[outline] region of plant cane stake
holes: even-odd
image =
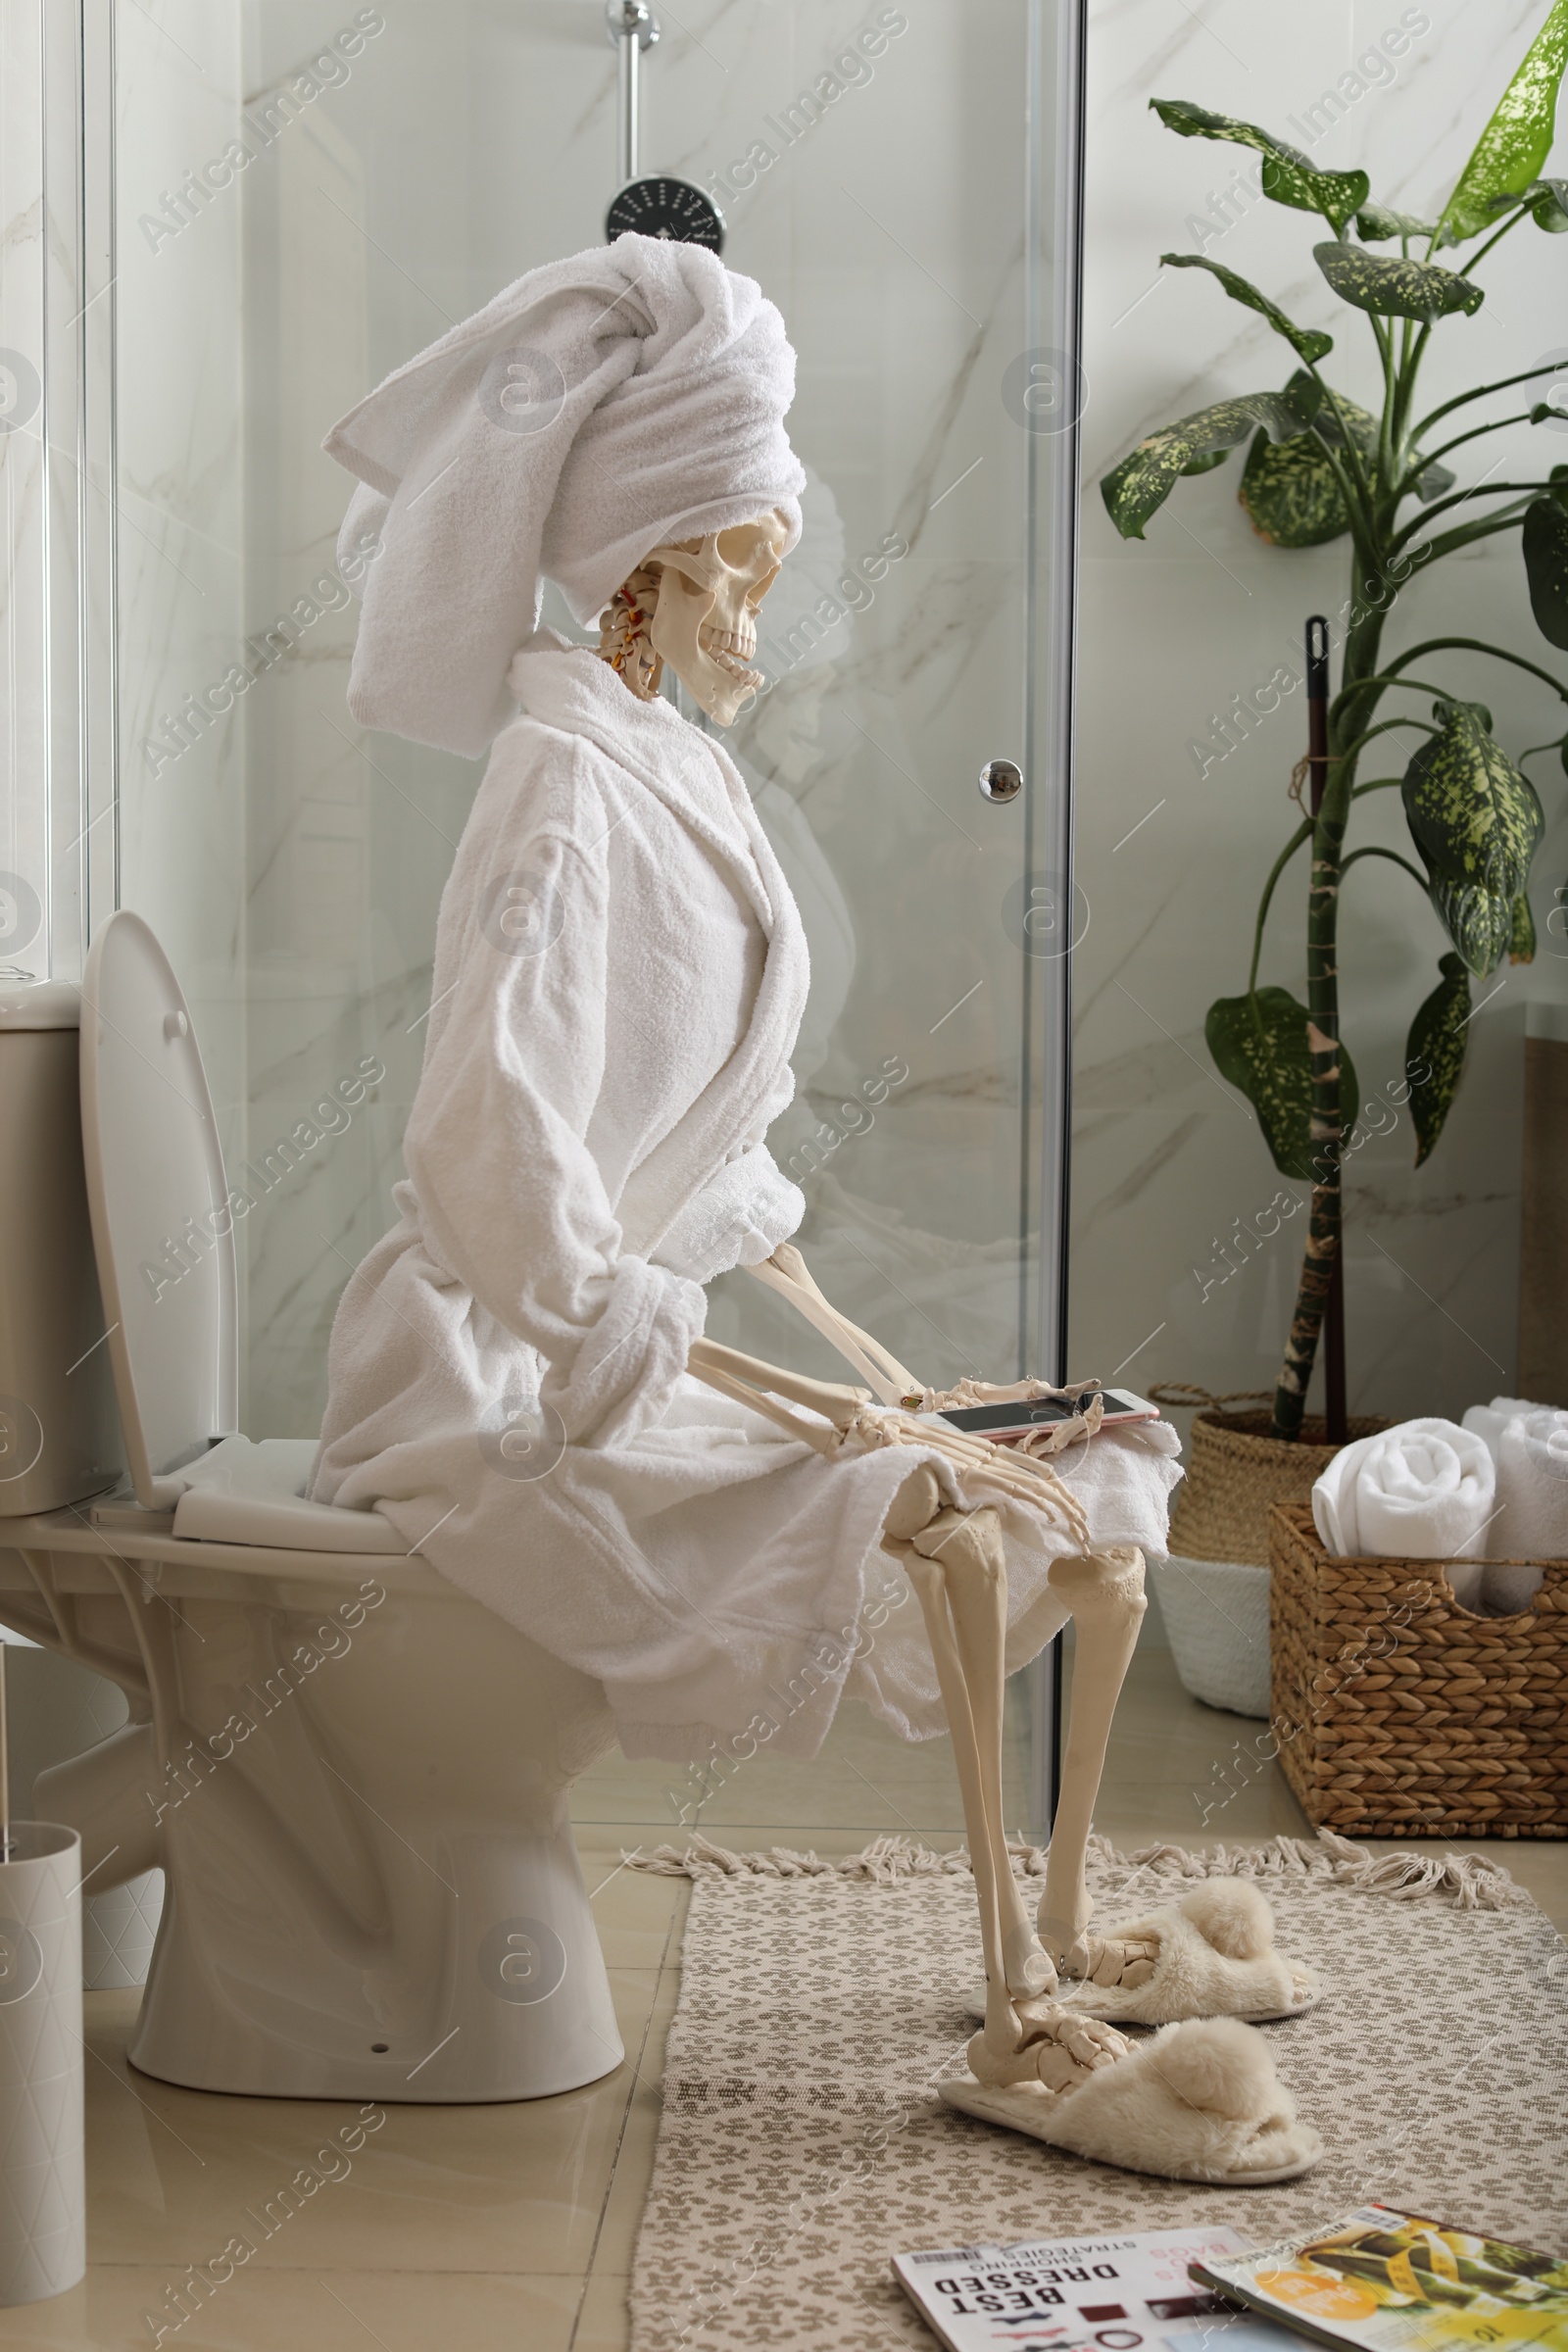
[[[6,1672],[6,1644],[0,1642],[0,1861],[10,1860],[11,1852],[11,1827]]]
[[[1318,1090],[1315,1067],[1312,1137],[1318,1147],[1313,1159],[1313,1199],[1309,1217],[1308,1248],[1319,1228],[1334,1236],[1324,1311],[1326,1439],[1331,1445],[1344,1445],[1348,1436],[1346,1380],[1343,1206],[1340,1152],[1345,1095],[1343,1054],[1335,1054],[1335,1067]],[[1328,776],[1329,630],[1326,616],[1314,615],[1305,624],[1305,675],[1308,729],[1308,807],[1314,822],[1319,819]],[[1337,975],[1330,969],[1315,1004],[1309,988],[1309,1009],[1319,1029],[1338,1038]],[[1295,1353],[1307,1367],[1302,1380],[1309,1379],[1316,1329],[1308,1329],[1299,1301],[1288,1343],[1287,1362]],[[1318,1193],[1327,1195],[1320,1213]],[[1331,1171],[1323,1166],[1331,1154]]]
[[[1552,236],[1568,229],[1568,182],[1537,177],[1552,143],[1556,98],[1568,54],[1568,0],[1556,0],[1435,222],[1373,203],[1365,172],[1317,171],[1308,157],[1259,127],[1183,101],[1151,101],[1164,125],[1181,136],[1229,141],[1261,152],[1261,191],[1271,202],[1323,217],[1333,233],[1312,254],[1329,291],[1366,319],[1383,384],[1377,415],[1340,394],[1320,372],[1334,338],[1298,324],[1249,280],[1197,255],[1163,258],[1210,275],[1226,295],[1261,317],[1299,362],[1282,391],[1237,395],[1150,434],[1101,484],[1108,514],[1123,536],[1136,539],[1184,475],[1208,472],[1251,433],[1238,496],[1260,537],[1286,550],[1350,538],[1349,590],[1337,617],[1308,623],[1309,806],[1270,870],[1260,898],[1247,993],[1212,1005],[1204,1029],[1216,1066],[1250,1100],[1277,1168],[1312,1185],[1305,1255],[1273,1410],[1273,1435],[1298,1439],[1321,1331],[1331,1435],[1345,1436],[1341,1187],[1343,1152],[1355,1149],[1353,1065],[1341,1038],[1337,938],[1343,882],[1365,858],[1391,860],[1423,892],[1452,946],[1408,1030],[1403,1083],[1422,1163],[1437,1142],[1460,1082],[1472,1006],[1469,981],[1535,955],[1527,881],[1545,823],[1537,790],[1493,736],[1491,712],[1443,682],[1453,654],[1479,655],[1527,671],[1568,704],[1564,680],[1516,652],[1468,636],[1435,636],[1387,659],[1381,650],[1386,618],[1407,582],[1465,546],[1519,530],[1533,612],[1547,644],[1568,651],[1568,466],[1526,464],[1527,480],[1495,480],[1490,467],[1466,490],[1442,460],[1491,433],[1559,415],[1536,395],[1562,366],[1553,360],[1459,393],[1419,416],[1416,383],[1434,331],[1474,315],[1486,298],[1475,271],[1494,246],[1527,219]],[[1306,1003],[1257,979],[1267,915],[1282,871],[1309,841]],[[1419,863],[1377,843],[1345,849],[1358,802],[1397,788]],[[1419,739],[1401,773],[1356,781],[1367,749],[1402,729]],[[1459,413],[1516,387],[1524,405],[1471,423]],[[1484,239],[1460,268],[1440,266],[1436,252]],[[1568,732],[1519,757],[1555,753],[1568,769]],[[1387,695],[1429,697],[1427,716],[1401,701],[1380,717]],[[1328,700],[1328,656],[1340,652],[1340,690]],[[1398,258],[1367,249],[1396,243]]]

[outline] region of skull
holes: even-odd
[[[776,509],[754,521],[732,526],[716,535],[658,546],[645,557],[641,568],[655,572],[660,586],[649,631],[653,649],[676,673],[708,715],[722,727],[732,724],[742,705],[763,685],[762,674],[748,665],[757,651],[756,612],[779,570],[789,531],[788,518]]]

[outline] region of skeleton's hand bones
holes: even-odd
[[[903,1409],[875,1406],[866,1390],[811,1380],[705,1339],[692,1344],[687,1368],[708,1385],[757,1410],[826,1456],[895,1445],[926,1447],[950,1461],[963,1485],[1044,1512],[1060,1536],[1065,1549],[1086,1550],[1090,1540],[1082,1504],[1044,1462],[973,1437],[939,1419],[918,1419]],[[808,1419],[779,1401],[787,1397],[820,1418]]]

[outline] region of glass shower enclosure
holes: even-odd
[[[5,864],[37,899],[38,925],[7,953],[74,977],[96,920],[124,904],[153,924],[190,998],[229,1160],[256,1200],[240,1232],[244,1429],[257,1439],[317,1429],[337,1294],[385,1225],[428,1011],[436,906],[481,768],[356,727],[345,705],[356,591],[334,555],[350,483],[319,450],[325,429],[382,376],[531,267],[600,241],[618,176],[617,60],[600,0],[85,0],[82,14],[3,0],[15,109],[38,122],[39,153],[11,145],[8,176],[38,172],[52,238],[6,261],[4,338],[37,372],[38,403],[4,438],[14,586]],[[702,187],[725,219],[724,258],[777,301],[800,358],[790,433],[808,474],[804,537],[762,611],[763,693],[728,738],[802,906],[814,968],[793,1105],[770,1141],[809,1202],[801,1244],[822,1289],[924,1378],[1061,1376],[1070,952],[1081,925],[1071,882],[1070,756],[1075,492],[1080,0],[735,0],[678,20],[655,0],[661,38],[641,61],[642,163]],[[710,1330],[760,1354],[836,1377],[838,1360],[760,1287],[735,1275],[714,1286]],[[1017,1693],[1011,1769],[1019,1825],[1044,1826],[1054,1743],[1050,1661]],[[579,637],[553,595],[545,617]]]

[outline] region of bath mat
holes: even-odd
[[[1125,1857],[1096,1838],[1090,1880],[1101,1921],[1153,1906],[1204,1875],[1254,1876],[1274,1906],[1281,1944],[1321,1971],[1329,1996],[1311,2015],[1264,2029],[1280,2072],[1330,2146],[1322,2166],[1298,2182],[1247,2190],[1171,2182],[1083,2163],[943,2108],[931,2085],[959,2071],[969,2027],[961,1997],[979,1970],[973,1886],[963,1857],[887,1839],[844,1862],[787,1853],[734,1855],[705,1842],[634,1857],[634,1865],[693,1877],[679,2007],[669,2034],[660,2136],[631,2287],[632,2352],[732,2352],[738,2347],[913,2349],[933,2342],[888,2275],[891,2252],[1224,2222],[1263,2240],[1376,2199],[1557,2251],[1568,2251],[1567,1951],[1546,1919],[1499,1867],[1479,1856],[1378,1855],[1333,1835],[1197,1856],[1167,1845]],[[1015,1869],[1032,1880],[1045,1869],[1038,1849],[1015,1847]]]

